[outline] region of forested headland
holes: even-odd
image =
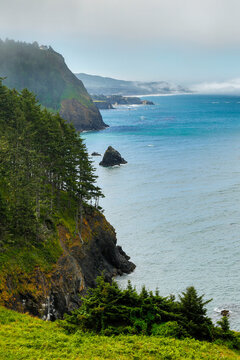
[[[30,241],[38,244],[44,233],[44,229],[54,216],[68,209],[75,213],[76,225],[76,231],[81,237],[81,226],[83,207],[90,202],[98,203],[98,199],[102,194],[100,188],[95,185],[96,177],[84,143],[72,125],[66,123],[58,114],[54,115],[46,110],[42,110],[34,95],[26,89],[19,93],[15,90],[11,90],[4,86],[1,81],[0,86],[0,182],[1,216],[1,244],[10,244]]]
[[[41,107],[34,94],[25,89],[20,92],[5,87],[0,79],[0,304],[20,312],[28,312],[41,318],[50,320],[61,319],[66,312],[65,319],[58,322],[57,335],[66,342],[77,341],[88,342],[89,337],[96,336],[97,341],[103,341],[97,336],[126,336],[124,341],[137,343],[141,339],[149,345],[156,357],[159,355],[159,339],[169,338],[161,351],[169,351],[170,338],[181,339],[182,343],[174,342],[180,353],[187,342],[193,346],[193,353],[202,358],[203,354],[198,353],[200,345],[189,342],[189,338],[217,343],[238,351],[240,347],[239,334],[230,330],[228,318],[224,317],[217,326],[212,323],[205,306],[208,302],[198,295],[194,287],[189,287],[177,300],[174,296],[162,297],[158,291],[149,293],[144,286],[139,294],[129,282],[128,289],[120,289],[115,281],[112,281],[113,276],[133,271],[135,266],[121,248],[116,245],[116,235],[114,229],[106,220],[99,205],[99,200],[103,195],[101,190],[96,184],[96,176],[83,141],[72,125],[68,124],[58,114],[54,114]],[[28,358],[24,343],[29,336],[26,332],[11,354],[6,347],[5,335],[0,332],[3,352],[15,356],[21,346],[22,355]],[[17,321],[17,316],[0,307],[0,323],[6,326],[12,339],[12,328],[9,323]],[[213,358],[217,358],[217,349],[206,345],[207,352],[212,351]],[[119,339],[110,345],[119,355]],[[50,326],[40,325],[53,337]],[[21,318],[23,329],[30,320]],[[34,339],[30,347],[31,351],[36,352]],[[53,353],[59,354],[60,349],[55,349]],[[99,350],[90,351],[101,353],[101,345]],[[73,347],[74,355],[79,352]],[[151,341],[145,338],[151,334]],[[131,350],[126,346],[126,354]],[[143,356],[151,356],[146,351]],[[235,357],[229,353],[229,359]],[[103,277],[97,278],[102,273]],[[106,337],[105,343],[109,343]]]
[[[26,88],[35,93],[40,104],[53,112],[59,112],[64,119],[73,123],[76,129],[80,131],[85,130],[97,130],[105,128],[106,124],[103,121],[100,113],[94,104],[83,84],[71,71],[67,66],[62,55],[53,50],[52,46],[41,46],[36,42],[31,44],[7,39],[3,42],[0,38],[0,77],[4,77],[4,84],[10,88],[14,88],[20,91]]]
[[[103,196],[101,190],[96,184],[96,176],[85,145],[73,126],[59,116],[43,109],[36,99],[34,94],[25,89],[20,92],[4,87],[1,80],[0,85],[0,304],[21,311],[27,311],[35,315],[56,318],[61,317],[68,309],[78,306],[80,300],[78,294],[84,292],[89,285],[93,286],[96,278],[104,269],[109,280],[114,274],[132,271],[135,267],[120,247],[116,246],[116,235],[114,229],[106,220],[99,206],[99,198]]]

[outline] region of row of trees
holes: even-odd
[[[57,114],[53,114],[41,107],[36,100],[35,96],[26,89],[21,92],[9,89],[2,85],[2,78],[0,84],[0,236],[11,241],[22,238],[40,240],[44,223],[66,209],[71,209],[71,213],[75,212],[76,230],[81,237],[81,221],[85,204],[93,200],[97,201],[102,194],[100,188],[95,185],[96,177],[84,143],[72,125],[68,124]]]
[[[202,294],[200,297],[193,286],[187,288],[177,299],[173,296],[165,297],[160,296],[159,292],[148,292],[144,286],[139,294],[129,281],[127,289],[121,289],[114,280],[111,284],[106,282],[102,276],[97,279],[97,287],[89,290],[86,296],[82,298],[82,304],[79,309],[74,310],[71,314],[66,314],[64,320],[59,323],[69,332],[74,332],[78,330],[96,332],[104,335],[135,334],[154,335],[180,338],[191,337],[199,340],[216,341],[223,342],[231,347],[240,349],[240,340],[239,336],[229,329],[229,322],[227,317],[223,317],[219,323],[220,327],[214,325],[212,321],[207,315],[206,305],[212,300],[204,300]]]

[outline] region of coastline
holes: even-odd
[[[147,97],[154,97],[167,96],[184,95],[194,95],[195,93],[186,92],[184,93],[161,93],[155,94],[157,93],[151,94],[144,94],[140,95],[142,94],[134,95],[128,95],[128,97],[140,97],[138,98]]]
[[[237,270],[237,255],[234,250],[237,245],[239,229],[239,208],[235,200],[239,193],[237,174],[239,163],[240,104],[233,97],[232,103],[224,103],[230,99],[221,97],[221,105],[211,104],[218,100],[219,96],[196,94],[192,96],[166,96],[150,99],[157,103],[155,107],[135,107],[135,111],[126,111],[122,107],[117,111],[102,111],[104,120],[110,124],[108,132],[84,135],[89,151],[103,152],[106,148],[106,143],[114,145],[129,162],[128,167],[121,167],[111,171],[99,167],[96,160],[99,183],[106,197],[101,202],[107,217],[116,229],[119,242],[127,253],[131,253],[137,242],[139,250],[134,252],[134,261],[137,265],[135,272],[129,276],[118,279],[122,286],[127,285],[128,278],[140,289],[143,282],[152,290],[159,286],[165,294],[182,292],[184,286],[193,284],[209,297],[215,297],[207,310],[214,321],[220,320],[220,314],[213,309],[227,309],[232,312],[230,320],[232,328],[240,330],[239,294],[234,289],[223,295],[222,289],[229,286],[227,279],[231,279],[231,284],[235,284],[235,274]],[[201,257],[207,260],[208,267],[202,266]],[[157,276],[153,279],[149,274],[150,268]],[[214,262],[223,262],[216,269]],[[219,270],[224,275],[219,279]],[[211,283],[215,284],[213,293]],[[224,258],[221,251],[224,247]],[[183,255],[185,262],[180,261]],[[127,200],[123,194],[128,194]]]

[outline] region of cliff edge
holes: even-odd
[[[4,41],[0,40],[0,77],[5,78],[4,82],[8,87],[20,90],[26,88],[35,93],[39,102],[45,107],[54,112],[59,112],[62,117],[73,124],[78,131],[86,130],[98,130],[103,129],[108,126],[103,122],[101,115],[81,81],[73,74],[67,66],[62,55],[54,51],[51,47],[45,46],[39,46],[37,42],[30,44],[8,40]]]
[[[65,313],[77,308],[80,304],[80,296],[84,294],[88,287],[93,287],[97,276],[104,274],[105,278],[110,281],[113,276],[120,275],[132,272],[135,268],[135,266],[117,243],[116,234],[114,228],[108,223],[103,214],[91,207],[83,219],[82,239],[72,234],[67,227],[62,224],[58,224],[57,229],[58,234],[55,244],[55,249],[57,249],[57,254],[55,261],[50,265],[45,266],[41,261],[36,261],[32,264],[23,263],[23,255],[15,261],[11,260],[7,261],[0,271],[0,304],[14,310],[21,312],[27,312],[33,315],[50,320],[61,318]],[[31,258],[31,249],[25,250],[29,252],[29,258]]]

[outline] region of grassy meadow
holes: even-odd
[[[177,340],[173,338],[150,336],[125,335],[112,337],[101,336],[78,332],[70,335],[66,334],[62,328],[60,328],[57,322],[46,322],[28,315],[19,313],[0,307],[0,360],[21,360],[34,359],[38,360],[67,359],[91,360],[106,359],[123,360],[136,359],[164,359],[168,360],[179,359],[209,359],[213,360],[226,359],[240,359],[240,355],[233,351],[225,347],[214,344],[199,341],[191,339]]]

